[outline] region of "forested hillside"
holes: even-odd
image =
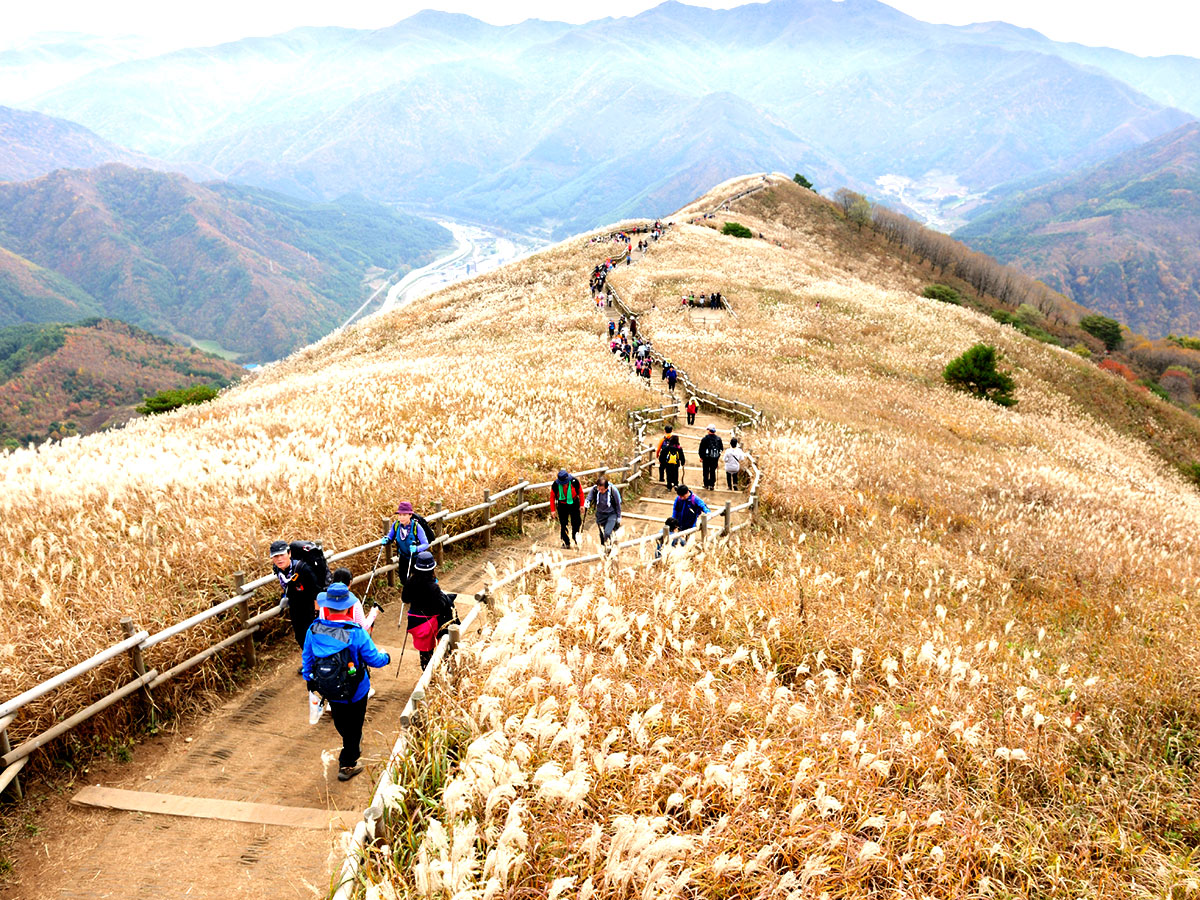
[[[1143,146],[1120,155],[1096,167],[1015,196],[955,233],[967,243],[1046,282],[1081,304],[1118,319],[1153,339],[1173,334],[1200,335],[1200,123],[1192,122]]]
[[[91,170],[62,170],[30,182],[0,184],[0,247],[8,249],[8,267],[22,274],[4,278],[0,302],[0,322],[63,320],[72,304],[84,313],[114,317],[185,343],[193,341],[249,362],[275,359],[331,331],[368,296],[363,281],[368,269],[401,270],[424,263],[452,242],[449,232],[432,222],[399,214],[383,206],[349,197],[330,203],[307,203],[264,191],[219,183],[197,184],[184,177],[114,164]]]
[[[246,376],[244,368],[218,357],[178,345],[118,321],[95,319],[73,324],[27,324],[0,328],[0,447],[8,449],[45,440],[87,434],[129,419],[143,399],[160,391],[201,384],[223,387]]]

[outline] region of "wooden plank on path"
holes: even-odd
[[[92,785],[85,788],[72,798],[71,803],[93,807],[257,824],[327,830],[332,826],[344,829],[352,828],[357,818],[353,812],[343,813],[333,810],[283,806],[136,791]]]

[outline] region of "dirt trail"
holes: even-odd
[[[210,714],[181,722],[172,732],[140,742],[130,763],[99,763],[69,791],[45,800],[30,824],[36,835],[14,849],[14,871],[0,893],[7,900],[96,900],[170,900],[323,897],[329,892],[331,872],[340,862],[340,827],[320,830],[88,808],[70,804],[68,798],[87,783],[144,792],[320,809],[356,820],[370,799],[380,769],[396,738],[400,713],[420,673],[417,653],[408,650],[402,664],[371,672],[377,695],[370,701],[363,738],[364,774],[346,783],[337,782],[334,756],[341,742],[327,714],[314,726],[308,725],[307,692],[297,673],[299,652],[288,637],[260,653],[260,665],[246,686]],[[500,570],[521,565],[534,548],[559,548],[557,523],[534,519],[520,538],[498,539],[491,550],[448,554],[441,578],[445,590],[460,592],[459,613],[464,616],[483,584],[488,563]],[[660,530],[675,494],[653,479],[642,498],[628,502],[622,538]],[[697,442],[709,422],[717,424],[727,446],[732,420],[701,411],[697,425],[678,427],[689,461],[682,478],[695,488],[701,481]],[[382,591],[387,605],[373,631],[377,644],[398,658],[402,639],[399,593]],[[594,521],[588,517],[578,550],[553,550],[568,555],[595,552],[599,547]],[[745,493],[698,491],[715,511],[727,500],[743,503]],[[651,387],[657,404],[669,399],[655,378]],[[603,331],[609,310],[598,310],[597,332]],[[724,488],[723,467],[717,485]]]

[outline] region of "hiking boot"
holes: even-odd
[[[363,766],[357,764],[353,766],[347,766],[339,768],[337,779],[342,782],[348,781],[363,771]]]

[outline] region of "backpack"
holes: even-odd
[[[347,628],[332,627],[316,622],[311,626],[310,631],[331,637],[347,645],[329,656],[315,658],[311,673],[318,693],[327,700],[333,702],[351,702],[365,674],[365,667],[350,644],[350,639]]]
[[[670,465],[680,465],[680,454],[678,446],[669,446],[665,455],[665,464]]]
[[[315,574],[319,586],[323,589],[328,587],[330,583],[330,575],[326,558],[320,543],[300,540],[289,543],[289,550],[293,561],[299,560],[307,564]]]

